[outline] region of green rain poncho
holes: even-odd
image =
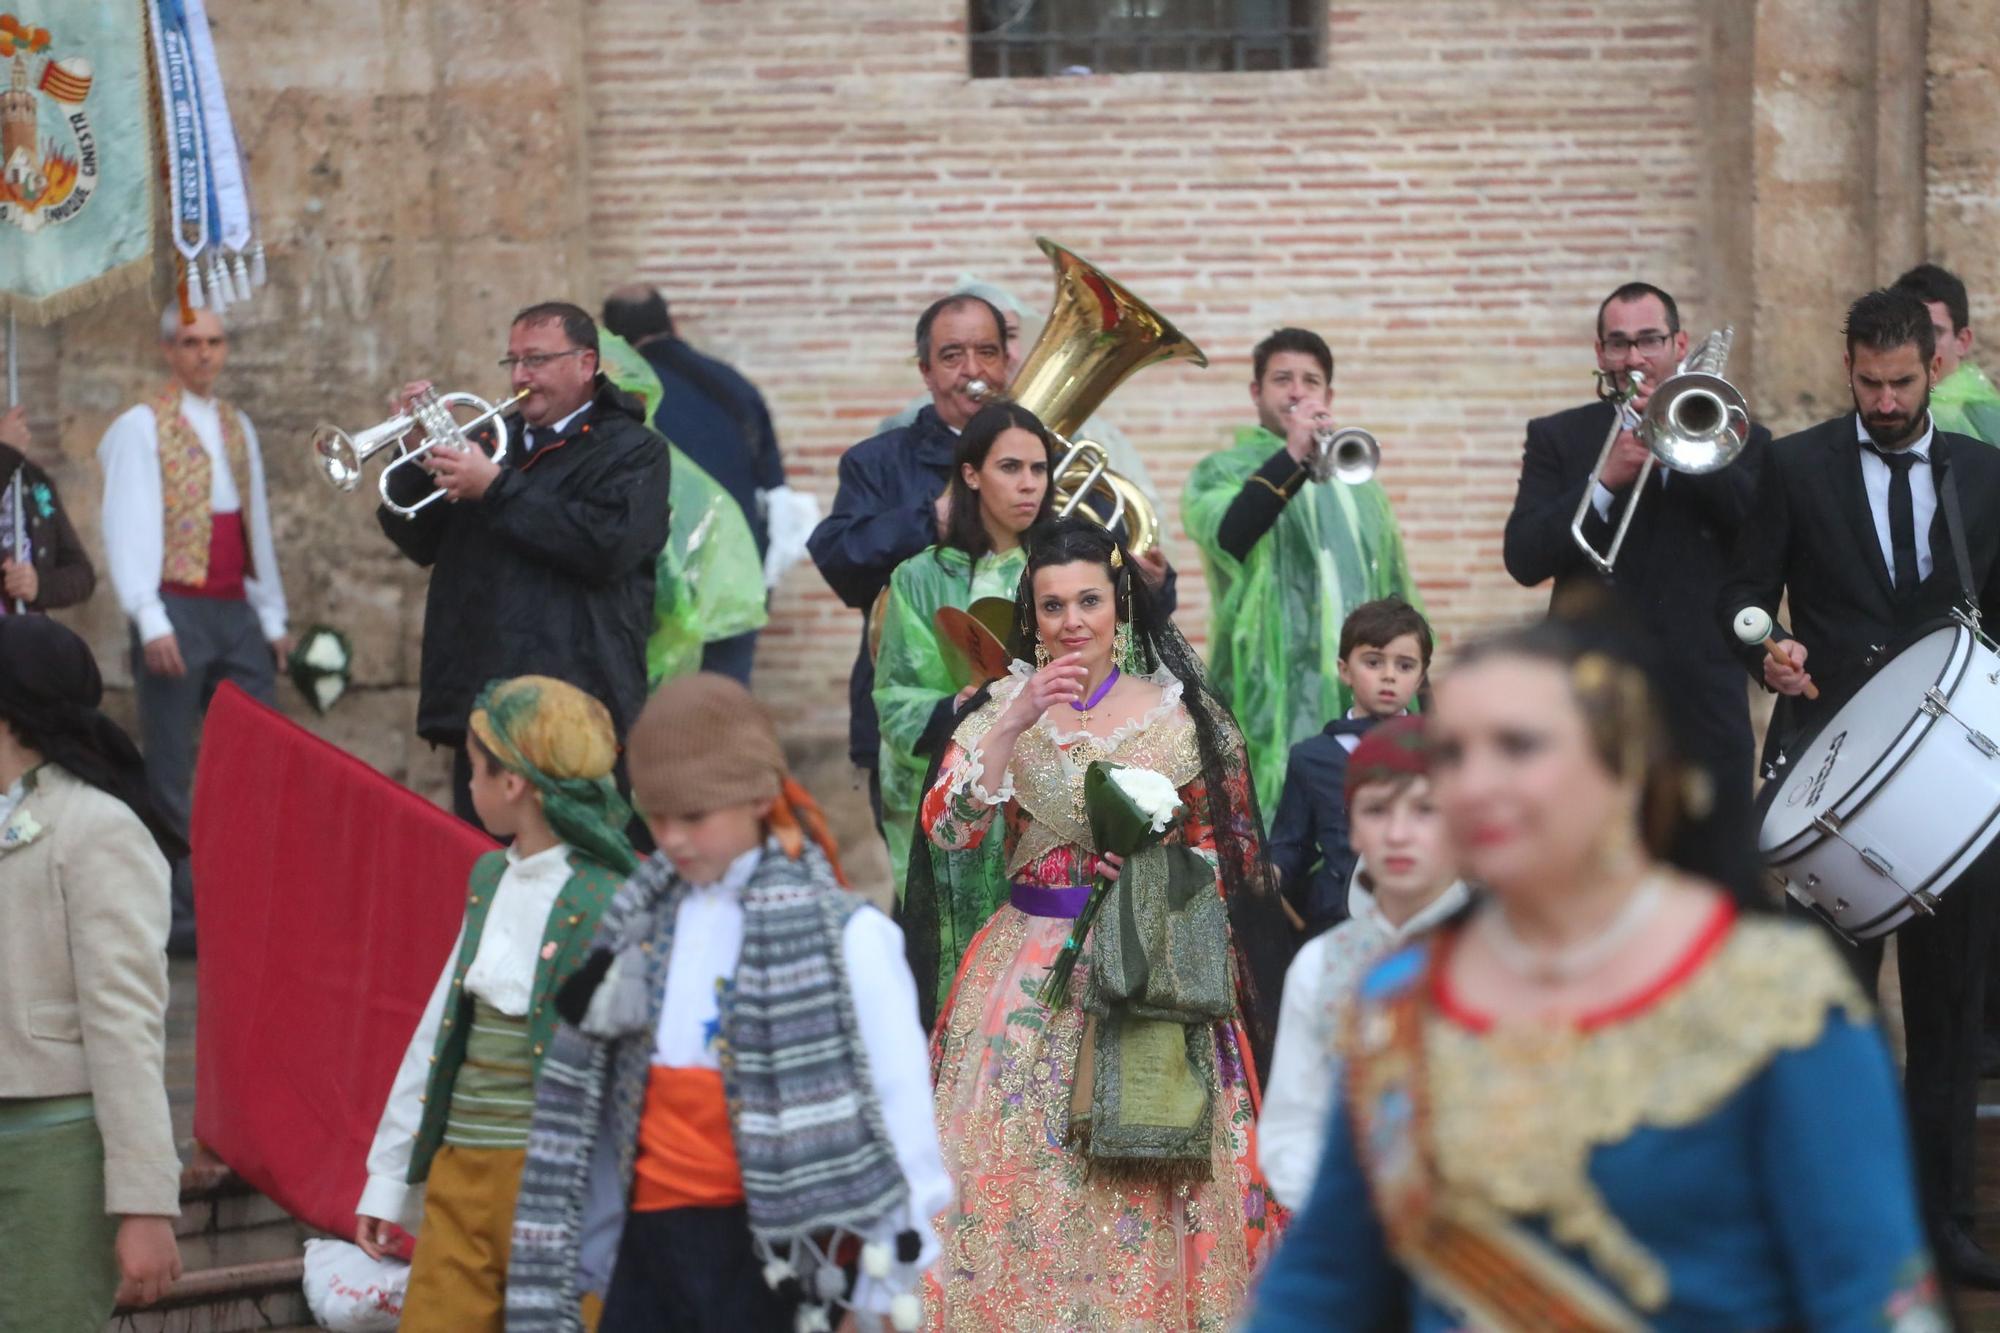
[[[975,567],[966,553],[951,547],[933,547],[901,563],[891,574],[873,694],[881,730],[880,767],[884,834],[888,845],[897,903],[903,902],[914,828],[932,755],[915,753],[917,744],[933,721],[939,701],[952,699],[961,686],[947,666],[932,624],[935,613],[945,605],[964,609],[983,597],[1015,598],[1026,558],[1021,548],[982,557]],[[940,914],[941,930],[963,938],[940,938],[940,997],[946,991],[973,930],[1005,899],[1007,888],[1000,839],[991,837],[980,849],[961,853],[932,852],[952,864],[938,867],[939,890],[978,900],[969,910]],[[959,932],[949,922],[971,922],[971,928]]]
[[[699,668],[703,644],[761,628],[768,622],[762,562],[746,520],[737,504],[714,479],[669,442],[671,460],[670,535],[656,566],[656,626],[646,646],[649,686]],[[600,331],[601,360],[606,373],[620,389],[641,398],[649,422],[663,397],[663,386],[649,363],[624,338]]]
[[[1258,426],[1240,430],[1233,447],[1204,459],[1190,474],[1183,496],[1183,523],[1202,554],[1213,609],[1208,658],[1211,683],[1232,708],[1246,739],[1257,796],[1266,820],[1276,811],[1290,746],[1347,712],[1353,700],[1337,675],[1339,634],[1348,612],[1364,602],[1396,594],[1422,608],[1387,497],[1379,484],[1307,483],[1240,562],[1221,548],[1217,537],[1224,516],[1244,485],[1285,441]]]
[[[1983,370],[1969,361],[1961,361],[1958,367],[1935,385],[1931,399],[1931,411],[1936,428],[1972,436],[1990,444],[2000,445],[2000,392]]]

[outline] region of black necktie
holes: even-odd
[[[536,427],[527,427],[524,432],[523,447],[523,457],[532,456],[545,441],[545,437],[548,433],[544,428]]]
[[[1907,597],[1913,593],[1919,581],[1915,525],[1910,470],[1919,459],[1908,451],[1889,452],[1877,449],[1877,454],[1889,468],[1891,476],[1888,503],[1890,542],[1893,555],[1893,575],[1897,594]]]

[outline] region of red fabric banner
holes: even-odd
[[[351,1238],[368,1149],[398,1063],[460,927],[470,867],[492,840],[225,683],[207,712],[196,782],[192,836],[199,950],[195,1135],[248,1182],[306,1223]]]

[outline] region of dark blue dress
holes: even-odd
[[[1548,1308],[1527,1316],[1535,1290],[1615,1314],[1582,1326],[1678,1330],[1946,1328],[1915,1205],[1901,1098],[1887,1051],[1856,984],[1817,935],[1772,919],[1738,919],[1725,908],[1702,945],[1660,994],[1572,1030],[1497,1036],[1454,1007],[1432,965],[1455,931],[1385,959],[1363,984],[1327,1150],[1313,1192],[1259,1288],[1250,1332],[1553,1327]],[[1503,1252],[1526,1266],[1528,1284],[1496,1280],[1492,1257]]]

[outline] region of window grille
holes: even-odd
[[[970,70],[974,78],[1038,78],[1074,74],[1148,72],[1251,72],[1310,68],[1320,65],[1326,6],[1324,0],[969,0]]]

